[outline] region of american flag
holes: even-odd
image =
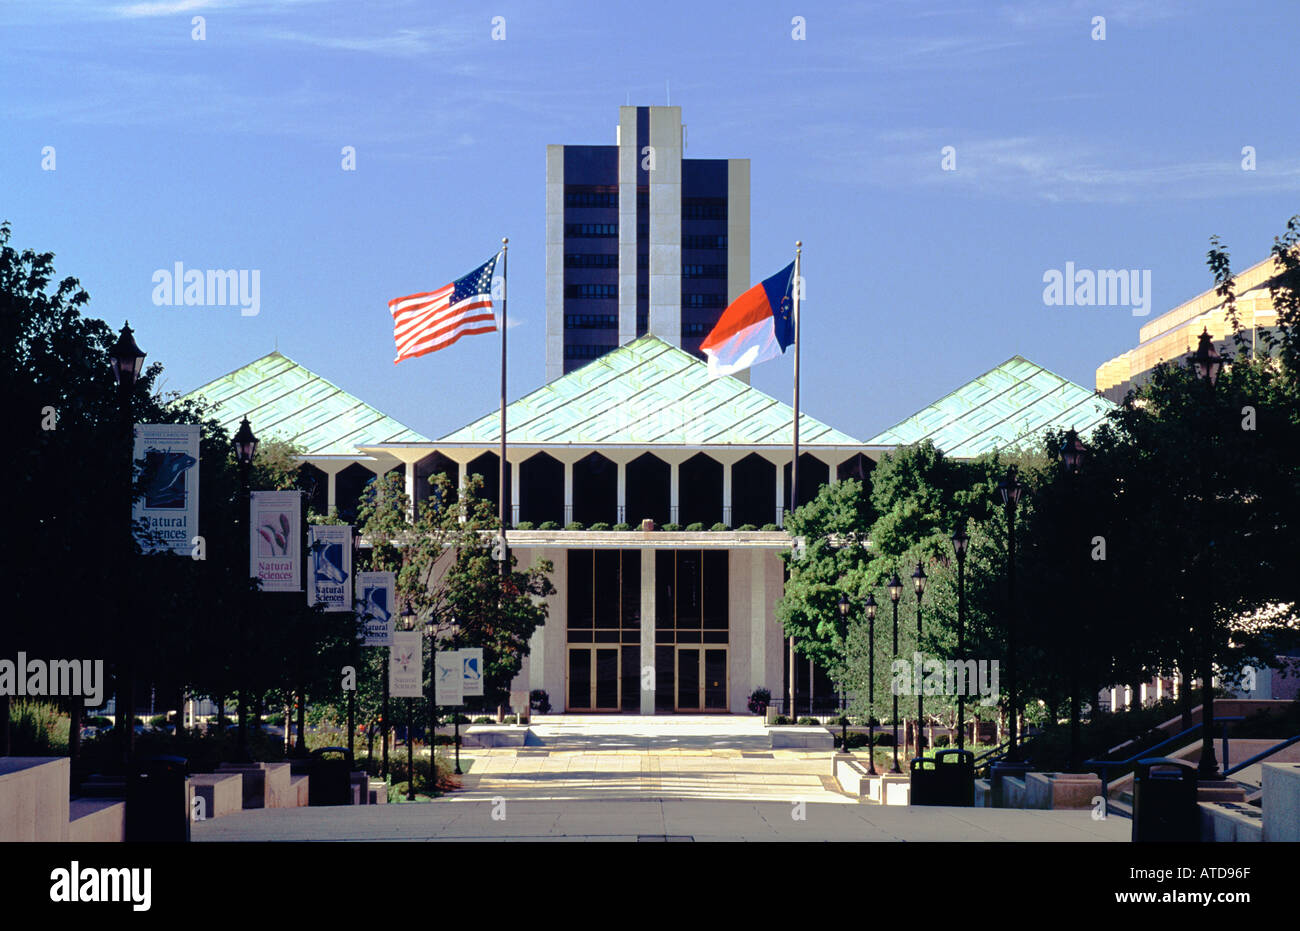
[[[491,297],[494,270],[499,254],[470,273],[435,291],[415,294],[390,300],[388,305],[394,321],[394,335],[397,353],[395,364],[405,359],[419,356],[450,346],[462,336],[493,332],[497,330]]]

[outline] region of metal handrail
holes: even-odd
[[[992,757],[996,754],[1010,749],[1010,739],[981,754],[974,759],[973,763],[978,768],[982,760]],[[1024,737],[1018,741],[1018,745],[1022,748],[1035,739],[1039,735],[1033,734]],[[1002,758],[998,757],[989,762],[997,762]]]
[[[1225,769],[1223,774],[1225,778],[1278,752],[1300,741],[1300,733],[1244,761],[1229,769]]]
[[[1124,760],[1113,761],[1092,759],[1084,761],[1084,766],[1097,770],[1101,780],[1101,797],[1108,797],[1109,770],[1115,768],[1131,766],[1143,758],[1155,756],[1158,752],[1193,733],[1203,730],[1203,723],[1198,723],[1170,737],[1153,747],[1143,750]],[[1229,717],[1213,718],[1210,723],[1211,729],[1215,723],[1228,723],[1242,720],[1243,717]],[[1226,728],[1223,739],[1225,759],[1227,751]]]

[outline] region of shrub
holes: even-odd
[[[523,531],[534,530],[534,523],[530,521],[521,521],[515,525],[514,529]]]
[[[530,709],[540,714],[546,714],[550,713],[552,707],[549,701],[549,696],[547,691],[543,689],[535,689],[530,692]]]
[[[64,755],[68,753],[69,718],[61,712],[57,704],[50,702],[18,701],[11,703],[10,716],[12,751],[13,755],[49,756]]]
[[[774,720],[774,724],[779,726],[782,725],[788,725],[791,723],[789,718],[785,715],[777,715]]]
[[[685,531],[690,532],[702,532],[705,528],[703,522],[693,522],[685,526]]]
[[[457,712],[451,712],[446,714],[440,715],[440,724],[451,725],[458,723],[463,724],[471,723],[469,718],[464,714]],[[492,723],[493,719],[487,718],[488,723]]]
[[[767,532],[774,532],[780,529],[775,523],[767,523],[762,526],[762,531]]]
[[[820,723],[817,719],[810,716],[802,716],[797,719],[797,724],[803,726],[820,726]]]
[[[149,718],[149,726],[156,728],[161,728],[168,724],[167,716],[163,714],[159,714]]]
[[[503,723],[508,724],[514,725],[519,723],[517,715],[509,714],[504,716]]]
[[[472,723],[477,724],[490,724],[495,723],[493,718],[481,715],[474,718]]]
[[[730,528],[725,522],[716,522],[710,529],[714,532],[726,532],[730,530]]]
[[[761,687],[754,690],[751,694],[748,701],[748,708],[752,714],[765,714],[767,708],[771,702],[771,695],[770,690]]]
[[[112,723],[111,719],[105,716],[97,715],[85,719],[86,726],[101,728],[110,727]]]
[[[564,526],[565,531],[580,531],[584,529],[584,525],[578,521],[572,521]]]
[[[611,525],[606,522],[595,522],[587,529],[594,531],[608,531],[611,529]]]
[[[875,742],[877,747],[883,746],[888,747],[893,747],[893,737],[892,730],[877,730],[875,737]]]
[[[681,531],[682,527],[679,523],[671,522],[663,525],[661,529],[666,532]]]
[[[548,520],[541,523],[538,527],[539,530],[544,531],[554,531],[560,529],[560,524],[555,521]]]
[[[757,526],[751,523],[746,523],[736,528],[738,532],[753,532],[758,530]]]
[[[629,531],[633,530],[632,525],[626,522],[620,522],[611,527],[615,531]]]

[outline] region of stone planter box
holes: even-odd
[[[243,764],[223,763],[218,766],[218,773],[233,773],[243,776],[242,796],[244,809],[297,807],[292,804],[297,795],[291,795],[291,763],[261,763]]]
[[[502,747],[524,747],[530,730],[527,726],[509,725],[476,725],[467,727],[462,733],[462,746],[483,748]]]
[[[0,761],[0,842],[26,841],[35,842],[57,842],[69,840],[69,790],[70,766],[68,758],[32,757],[2,757]]]
[[[1055,810],[1090,810],[1093,806],[1093,799],[1101,795],[1101,780],[1096,774],[1049,773],[1031,772],[1026,774],[1025,786],[1024,807],[1028,809]]]
[[[188,778],[191,802],[190,806],[191,818],[195,817],[192,799],[197,798],[203,801],[203,819],[210,819],[224,816],[240,811],[243,807],[243,781],[242,774],[228,773],[215,773],[211,774],[198,774]]]
[[[69,840],[74,843],[125,842],[125,802],[109,799],[76,799],[70,802]]]
[[[1263,816],[1261,811],[1253,806],[1237,802],[1219,803],[1202,803],[1198,804],[1201,828],[1201,840],[1205,842],[1259,842],[1263,840]]]
[[[1269,842],[1289,841],[1300,842],[1300,763],[1275,763],[1263,762],[1262,767],[1263,840]]]

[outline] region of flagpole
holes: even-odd
[[[799,416],[799,380],[801,343],[800,339],[801,257],[801,241],[796,241],[796,256],[794,268],[793,299],[793,314],[795,351],[794,356],[793,429],[792,433],[791,512],[798,507]],[[792,722],[797,719],[795,705],[796,683],[796,661],[795,638],[791,635],[789,644],[790,692],[790,717]],[[810,698],[810,715],[812,711]]]
[[[498,495],[499,503],[499,516],[503,545],[502,574],[505,575],[507,560],[504,551],[505,532],[507,525],[507,441],[506,437],[507,421],[506,415],[507,393],[507,306],[508,284],[508,238],[502,237],[502,269],[501,336],[500,411],[500,450]]]

